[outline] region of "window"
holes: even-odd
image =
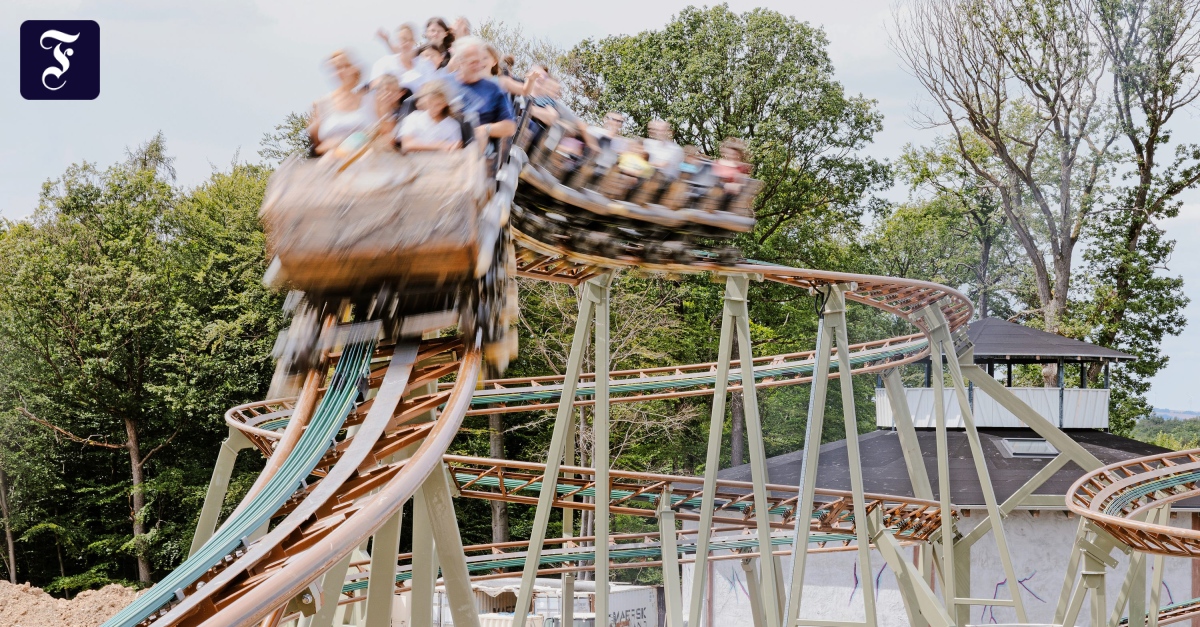
[[[1004,438],[1002,441],[1004,452],[1013,457],[1052,457],[1057,455],[1058,451],[1044,439],[1036,438]]]

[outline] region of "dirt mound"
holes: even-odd
[[[74,599],[68,600],[56,598],[29,584],[15,585],[0,580],[0,624],[9,627],[93,627],[99,625],[133,600],[138,594],[136,590],[113,584],[100,589],[81,592]]]

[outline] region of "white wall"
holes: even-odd
[[[1110,390],[1102,388],[1065,388],[1063,392],[1063,427],[1108,429],[1109,424],[1108,404]],[[972,395],[972,413],[978,427],[1017,428],[1026,426],[1021,420],[979,389],[975,388]],[[1042,387],[1005,388],[1031,408],[1055,425],[1059,424],[1059,389]],[[933,389],[929,388],[906,388],[905,392],[914,424],[918,428],[932,428],[936,426]],[[878,428],[894,428],[894,419],[885,388],[876,388],[875,401]],[[957,397],[952,388],[946,390],[943,396],[947,428],[964,428]]]
[[[1067,519],[1063,513],[1046,511],[1036,518],[1025,512],[1015,512],[1005,520],[1005,529],[1029,623],[1051,623],[1065,575],[1066,566],[1079,518]],[[872,552],[872,566],[869,578],[862,577],[857,568],[856,551],[809,555],[801,617],[840,620],[863,620],[862,583],[867,578],[876,589],[878,624],[882,627],[901,627],[909,624],[893,575],[877,552]],[[717,627],[753,627],[744,573],[738,560],[713,562],[713,610]],[[1008,598],[1009,591],[992,534],[988,535],[975,544],[972,553],[972,587],[969,596],[977,598]],[[1191,599],[1190,562],[1180,559],[1166,559],[1162,605]],[[971,624],[1006,623],[1016,622],[1012,607],[972,607]],[[1127,563],[1127,557],[1118,552],[1119,568],[1108,571],[1107,596],[1110,610],[1120,587]],[[684,568],[684,614],[688,613],[693,567],[688,563]],[[966,535],[981,519],[982,510],[975,510],[972,517],[959,519],[960,531]],[[1190,528],[1190,514],[1183,513],[1172,520],[1172,525]],[[791,558],[782,558],[785,583],[790,582]],[[1090,625],[1086,603],[1078,625]]]

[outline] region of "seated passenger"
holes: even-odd
[[[588,127],[588,135],[595,139],[598,149],[602,151],[610,150],[620,153],[624,151],[624,139],[621,132],[625,119],[624,115],[617,112],[610,112],[604,116],[603,127]]]
[[[655,169],[647,159],[647,154],[640,139],[636,138],[631,138],[625,141],[624,151],[620,155],[618,162],[618,168],[624,173],[639,179],[648,179],[654,175]]]
[[[449,62],[450,57],[446,49],[437,44],[429,44],[427,43],[419,47],[417,51],[419,57],[426,60],[438,70],[444,70]]]
[[[680,165],[684,159],[684,151],[672,138],[672,130],[670,124],[663,120],[655,118],[648,125],[649,139],[645,140],[643,144],[648,155],[650,164],[659,170],[669,179],[676,179],[680,173]]]
[[[438,17],[433,17],[427,21],[424,35],[426,43],[437,45],[443,49],[449,51],[456,38],[442,18]]]
[[[389,44],[393,54],[382,57],[373,65],[370,80],[372,87],[376,85],[377,80],[385,74],[394,76],[401,88],[413,93],[425,82],[432,79],[437,66],[425,58],[419,57],[413,27],[409,25],[403,25],[397,29],[396,44]]]
[[[462,148],[462,126],[459,121],[452,117],[445,84],[437,79],[424,84],[417,94],[417,110],[404,118],[399,127],[398,136],[402,150],[406,153],[416,151],[444,151]]]
[[[750,171],[750,167],[744,160],[746,146],[744,141],[730,136],[720,146],[721,157],[713,163],[712,173],[719,177],[726,193],[732,195],[739,193]]]
[[[402,89],[394,76],[390,74],[384,74],[373,82],[373,91],[378,119],[378,131],[375,141],[378,148],[388,150],[395,149],[398,135],[398,126],[400,119],[399,110],[406,91]]]
[[[490,65],[485,43],[476,37],[467,37],[456,42],[456,75],[460,84],[459,95],[462,100],[462,113],[476,128],[476,140],[483,141],[512,137],[517,130],[510,99],[496,83],[489,79]]]
[[[312,111],[308,128],[309,135],[317,155],[324,155],[349,140],[346,150],[353,150],[367,141],[366,133],[379,119],[372,96],[365,90],[360,88],[362,71],[345,50],[339,50],[329,57],[329,65],[334,71],[339,84],[335,90],[315,102]]]

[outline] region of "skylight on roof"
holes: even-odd
[[[1002,443],[1006,453],[1014,457],[1052,457],[1057,455],[1058,451],[1044,439],[1036,438],[1003,438]]]

